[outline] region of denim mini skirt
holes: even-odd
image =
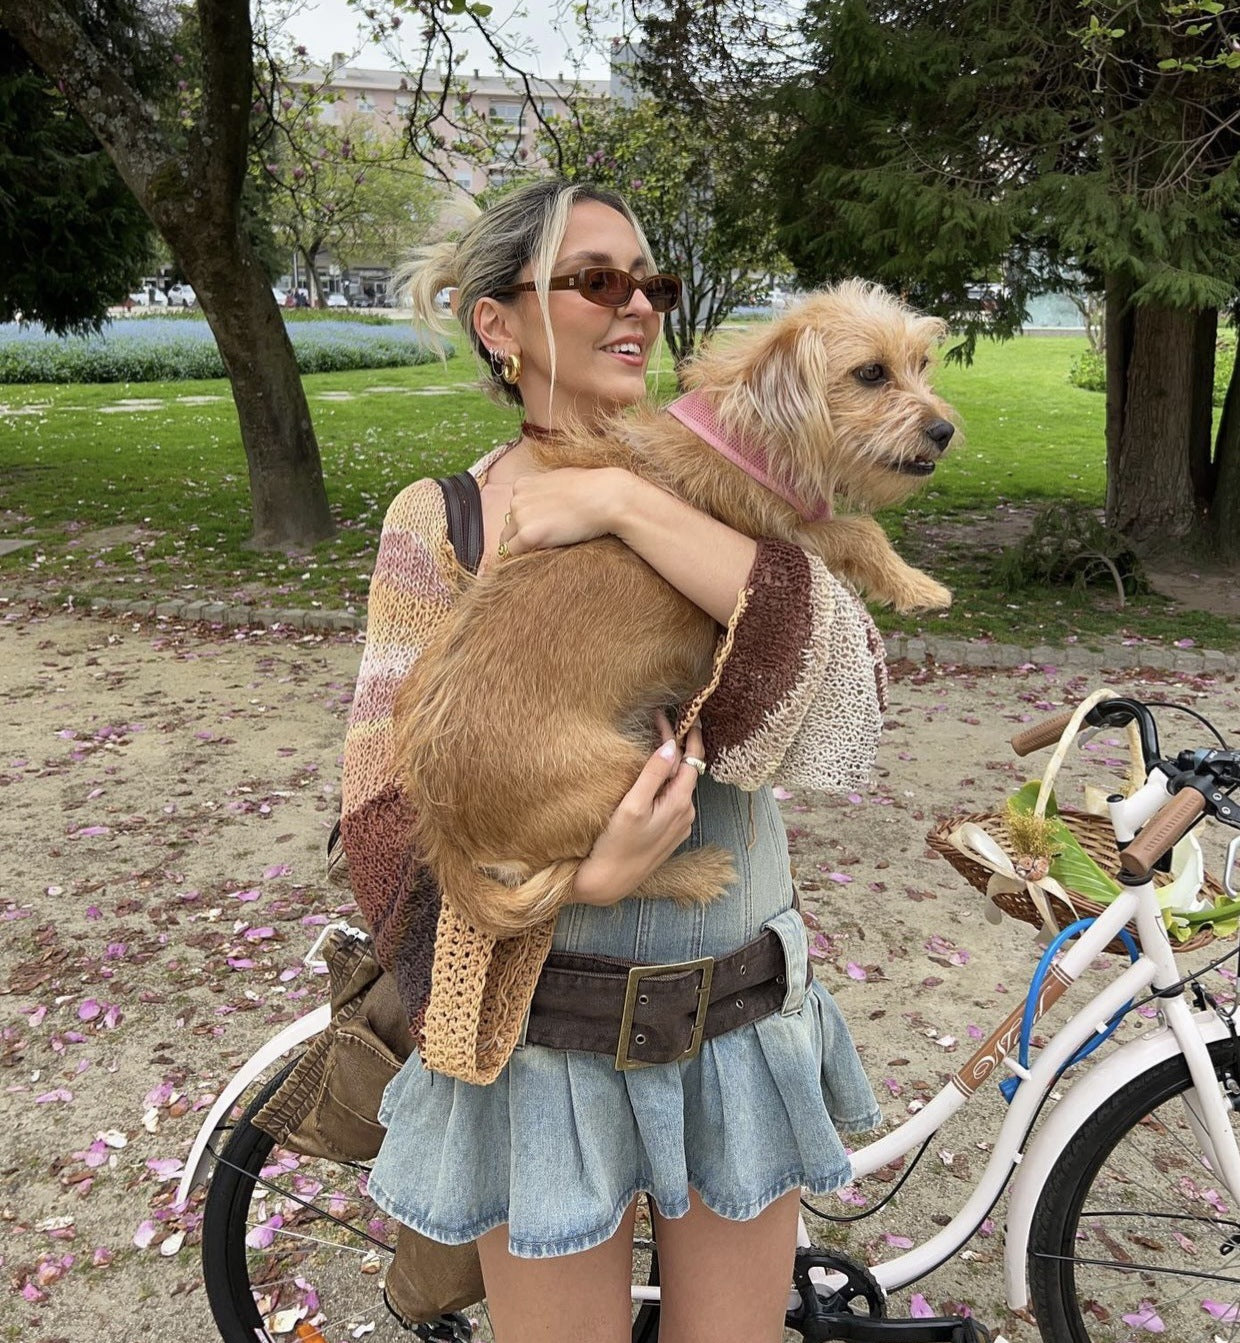
[[[415,1053],[385,1091],[379,1117],[387,1132],[369,1179],[369,1194],[382,1209],[435,1241],[463,1244],[506,1222],[511,1253],[531,1259],[580,1252],[610,1239],[638,1191],[647,1192],[665,1218],[687,1213],[690,1187],[721,1217],[747,1221],[794,1187],[826,1194],[848,1181],[851,1167],[838,1133],[867,1130],[879,1123],[879,1111],[845,1022],[829,992],[806,976],[807,934],[793,897],[785,831],[770,789],[748,794],[705,777],[698,786],[695,830],[686,847],[715,843],[733,851],[738,878],[728,892],[710,905],[684,908],[670,901],[627,899],[611,908],[568,905],[556,925],[555,948],[655,964],[728,954],[772,928],[785,946],[788,992],[780,1011],[705,1042],[694,1060],[618,1072],[612,1056],[521,1045],[495,1083],[482,1087],[428,1072]]]

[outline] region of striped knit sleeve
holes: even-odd
[[[443,495],[435,480],[422,480],[408,487],[392,502],[383,525],[368,603],[367,637],[345,739],[341,831],[355,897],[372,930],[379,962],[394,972],[403,1004],[416,1024],[429,995],[435,929],[440,909],[439,890],[411,847],[412,814],[400,784],[393,752],[392,706],[397,689],[455,598]]]
[[[847,791],[864,785],[875,758],[886,701],[886,671],[881,637],[859,599],[829,572],[821,560],[786,542],[762,539],[748,583],[745,608],[736,626],[732,648],[717,688],[702,710],[701,718],[710,770],[717,780],[751,790],[771,781],[832,791]]]

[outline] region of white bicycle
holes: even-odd
[[[832,1250],[813,1247],[803,1219],[786,1325],[811,1343],[832,1339],[898,1343],[975,1343],[988,1335],[970,1319],[888,1319],[885,1296],[924,1277],[964,1247],[1010,1184],[1004,1250],[1006,1299],[1011,1310],[1033,1309],[1045,1343],[1106,1343],[1154,1332],[1179,1341],[1240,1337],[1240,1236],[1240,1153],[1235,1122],[1240,1105],[1240,1043],[1234,1009],[1219,1007],[1201,982],[1237,949],[1183,978],[1177,970],[1152,878],[1154,867],[1203,816],[1240,830],[1240,808],[1230,797],[1240,783],[1240,750],[1208,745],[1163,758],[1149,707],[1131,699],[1094,697],[1076,710],[1017,735],[1012,744],[1022,753],[1058,741],[1062,730],[1137,725],[1147,781],[1130,796],[1109,798],[1110,821],[1121,852],[1121,892],[1098,918],[1074,924],[1050,942],[1027,996],[919,1113],[851,1157],[858,1180],[925,1146],[985,1083],[999,1079],[1009,1102],[985,1169],[957,1213],[924,1243],[872,1269]],[[251,1122],[292,1064],[281,1062],[329,1024],[326,1004],[291,1025],[257,1051],[218,1098],[193,1145],[177,1197],[210,1176],[203,1226],[203,1274],[216,1323],[226,1343],[292,1339],[320,1343],[408,1336],[382,1306],[379,1277],[394,1244],[394,1225],[365,1196],[365,1167],[317,1162],[280,1149]],[[1129,960],[1028,1059],[1031,1028],[1118,936],[1129,948]],[[1146,1003],[1157,1005],[1158,1024],[1080,1074],[1035,1129],[1049,1094],[1074,1062],[1112,1033],[1125,1014]],[[632,1334],[637,1343],[654,1343],[658,1336],[658,1252],[648,1236],[639,1236]],[[473,1322],[458,1314],[418,1327],[418,1336],[462,1342],[472,1337]],[[1235,900],[1239,836],[1227,848],[1223,887]],[[229,1116],[258,1089],[238,1119]]]

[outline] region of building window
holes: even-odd
[[[399,116],[404,117],[408,116],[412,107],[412,99],[404,95],[396,95],[394,103],[395,111]]]
[[[497,102],[492,104],[490,111],[491,117],[496,120],[515,125],[520,122],[523,104],[515,102]]]
[[[364,92],[359,92],[357,96],[357,111],[363,113],[373,113],[375,105],[368,94]]]
[[[455,172],[453,180],[457,186],[466,191],[472,190],[473,184],[473,175],[472,171],[462,171]]]

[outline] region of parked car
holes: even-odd
[[[278,306],[287,306],[291,295],[285,291],[277,287],[273,286],[271,291]]]
[[[329,293],[326,297],[326,306],[329,308],[346,308],[350,305],[344,293]]]
[[[131,292],[128,297],[133,305],[146,307],[153,306],[168,306],[168,297],[163,291],[156,287],[154,288],[141,288]]]
[[[187,307],[196,304],[196,294],[192,286],[186,283],[175,283],[168,288],[167,299],[171,305]]]
[[[992,282],[986,282],[966,287],[966,297],[983,312],[990,313],[997,311],[1006,295],[1005,287],[1001,284]]]

